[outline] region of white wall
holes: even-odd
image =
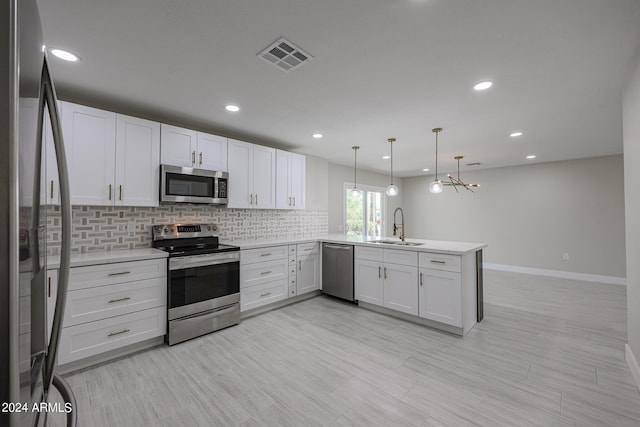
[[[433,177],[404,178],[403,182],[405,211],[407,219],[407,236],[430,239],[483,242],[489,245],[484,254],[485,262],[516,266],[619,277],[625,277],[624,195],[623,184],[623,158],[619,155],[613,156],[471,171],[462,169],[461,176],[465,182],[478,183],[482,185],[474,194],[463,190],[458,195],[451,186],[438,196],[428,192],[428,183]],[[570,261],[563,261],[564,252],[569,252]]]
[[[344,196],[344,182],[353,183],[354,173],[353,167],[349,167],[330,163],[328,169],[329,177],[328,181],[329,185],[329,233],[343,233],[344,225],[344,216],[343,212]],[[391,237],[393,228],[393,220],[392,216],[395,208],[402,206],[403,194],[403,180],[394,177],[394,183],[399,187],[399,195],[396,197],[387,197],[386,212],[386,235]],[[389,185],[389,175],[381,174],[358,169],[358,185],[366,185],[384,188]]]
[[[640,71],[640,54],[638,60],[623,93],[623,128],[625,179],[626,227],[627,286],[628,340],[628,346],[640,363],[640,208]],[[640,377],[635,378],[640,387]],[[636,375],[640,374],[636,371]]]
[[[328,168],[329,164],[326,159],[310,156],[306,156],[306,191],[305,210],[320,211],[328,211]]]

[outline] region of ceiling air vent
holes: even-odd
[[[310,61],[313,57],[284,38],[280,38],[258,54],[258,56],[282,70],[288,72],[295,70],[304,64]]]
[[[473,163],[468,163],[465,165],[470,166],[478,166],[482,164],[479,162],[471,162]]]

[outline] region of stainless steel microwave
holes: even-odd
[[[227,204],[228,200],[228,173],[224,172],[168,165],[161,165],[160,170],[160,204],[186,203],[209,204]]]

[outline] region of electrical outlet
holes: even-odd
[[[135,233],[136,224],[135,220],[129,220],[127,224],[127,232],[131,234]]]
[[[562,257],[563,261],[568,261],[570,260],[570,256],[569,252],[564,252]]]

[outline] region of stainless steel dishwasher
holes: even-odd
[[[323,293],[350,301],[354,301],[354,250],[352,245],[348,245],[328,243],[322,243],[322,289]]]

